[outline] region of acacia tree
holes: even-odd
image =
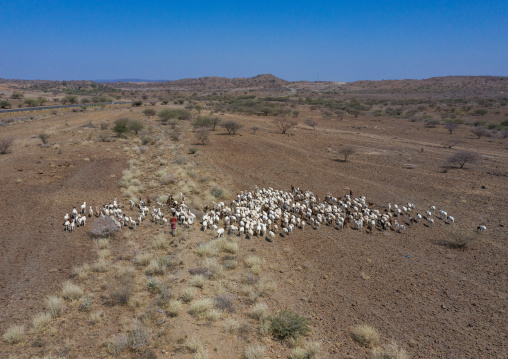
[[[346,146],[344,147],[338,151],[338,153],[343,155],[344,157],[344,162],[347,162],[348,157],[351,155],[356,153],[356,151],[354,147],[350,146]]]
[[[311,127],[315,130],[315,128],[318,124],[316,120],[311,119],[313,118],[308,118],[303,122],[307,125]]]
[[[222,123],[221,126],[222,127],[227,130],[229,135],[233,134],[234,135],[239,129],[243,127],[242,125],[237,122],[233,120],[229,120]]]
[[[279,119],[275,119],[274,122],[278,128],[281,133],[282,134],[286,134],[287,131],[298,124],[299,123],[295,120],[291,120],[286,118],[281,118]]]
[[[466,163],[475,163],[478,161],[479,157],[477,153],[468,151],[459,151],[454,154],[449,157],[448,157],[447,161],[450,163],[455,163],[462,169]]]
[[[443,126],[450,132],[448,133],[453,134],[453,131],[457,129],[459,126],[456,124],[452,122],[448,122]]]

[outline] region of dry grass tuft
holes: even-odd
[[[224,276],[224,267],[220,264],[216,258],[206,258],[204,262],[204,267],[209,270],[211,274],[211,278],[216,279],[222,279]]]
[[[94,325],[99,322],[105,318],[105,312],[103,311],[98,311],[96,312],[92,312],[90,315],[90,324]]]
[[[189,313],[197,319],[208,319],[207,317],[211,311],[212,311],[214,306],[214,302],[213,300],[209,298],[205,298],[197,301],[193,303],[189,306]],[[220,317],[220,313],[219,311],[219,315]]]
[[[99,259],[91,265],[92,271],[99,273],[103,273],[107,272],[109,268],[109,263],[103,258],[101,258]]]
[[[265,260],[256,256],[250,256],[245,259],[245,265],[247,268],[251,268],[256,265],[261,266],[265,263]]]
[[[262,280],[260,280],[258,284],[258,291],[260,296],[266,297],[274,293],[277,288],[277,283],[272,281]]]
[[[163,275],[166,269],[166,266],[160,261],[156,259],[152,259],[149,264],[145,271],[146,275]]]
[[[196,275],[195,275],[190,279],[189,283],[194,287],[203,288],[204,286],[208,281],[208,279],[204,276],[200,274]]]
[[[79,299],[83,294],[83,289],[80,287],[74,284],[71,281],[67,281],[62,284],[62,297],[67,300],[71,300],[71,301]]]
[[[144,253],[138,257],[135,263],[138,265],[145,267],[150,263],[153,258],[154,257],[152,253]]]
[[[191,287],[187,287],[182,290],[181,298],[183,302],[188,303],[194,299],[197,294],[197,290],[195,288]]]
[[[167,240],[163,235],[160,235],[156,237],[152,243],[152,248],[156,250],[163,250],[167,248],[169,244]]]
[[[240,323],[236,320],[232,318],[228,318],[224,321],[223,326],[224,330],[228,333],[233,334],[237,334],[240,328]]]
[[[266,303],[257,303],[252,309],[249,314],[249,316],[259,321],[263,319],[265,319],[269,317],[269,309]]]
[[[41,312],[34,317],[32,319],[32,324],[33,326],[36,331],[40,331],[48,327],[51,321],[52,317],[50,313],[45,312]]]
[[[25,336],[24,326],[13,326],[9,328],[8,328],[6,332],[4,333],[3,338],[5,342],[12,345],[12,344],[16,344],[21,342],[24,340]]]
[[[182,307],[182,303],[180,301],[176,300],[170,300],[167,305],[165,309],[168,316],[175,317],[179,315],[181,311]]]
[[[395,342],[391,342],[393,343],[385,345],[381,348],[374,348],[372,352],[372,359],[409,359],[408,353]]]
[[[353,339],[363,346],[369,348],[373,347],[380,341],[380,336],[378,332],[373,328],[367,325],[360,325],[353,328],[351,332]]]
[[[248,346],[244,351],[243,356],[246,359],[262,359],[264,356],[266,349],[264,346],[256,344]]]
[[[98,238],[100,239],[96,239],[95,242],[98,249],[109,249],[110,247],[110,242],[108,238]]]
[[[85,279],[88,275],[91,269],[91,266],[87,263],[86,263],[79,267],[73,267],[73,273],[80,279]]]
[[[50,296],[46,299],[45,303],[49,313],[53,318],[58,317],[60,316],[65,308],[65,304],[63,298],[55,296]]]
[[[203,243],[196,247],[194,251],[196,254],[202,257],[211,257],[219,255],[219,251],[215,244],[216,243],[212,241],[212,242]]]

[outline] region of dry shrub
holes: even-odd
[[[3,338],[6,343],[11,344],[15,344],[19,343],[24,340],[25,336],[24,326],[13,326],[9,328],[8,328],[6,332],[4,333]]]
[[[127,270],[120,273],[115,276],[115,281],[110,284],[109,290],[110,304],[113,305],[118,304],[123,305],[127,304],[134,290],[134,284],[133,286],[134,276],[133,272]]]
[[[235,311],[233,300],[235,299],[234,296],[230,295],[219,295],[214,298],[215,302],[215,307],[220,310],[223,311],[227,312],[232,313]]]
[[[298,343],[294,348],[288,357],[290,359],[309,359],[314,358],[319,351],[321,346],[320,343],[316,342],[311,342],[309,343]]]
[[[164,185],[175,184],[178,180],[178,179],[174,174],[166,173],[160,177],[160,183]]]
[[[452,155],[447,158],[447,162],[450,163],[454,163],[458,165],[461,170],[465,165],[466,163],[470,163],[473,164],[477,162],[479,158],[478,154],[474,152],[468,151],[458,151]]]
[[[262,280],[258,282],[258,289],[260,296],[266,297],[274,293],[277,288],[277,283],[272,281]]]
[[[87,277],[90,270],[91,270],[91,266],[88,264],[86,263],[79,267],[73,267],[73,272],[78,278],[83,279]]]
[[[152,248],[158,250],[163,250],[168,247],[169,244],[167,240],[164,236],[165,235],[160,235],[156,237],[152,243]]]
[[[7,154],[14,140],[13,138],[9,137],[7,138],[0,138],[0,154]]]
[[[264,346],[258,344],[254,344],[249,346],[245,348],[243,355],[244,359],[262,359],[264,356],[266,349]]]
[[[352,338],[360,344],[365,347],[370,348],[374,347],[380,340],[380,335],[375,329],[370,326],[366,325],[360,325],[353,328],[351,332]]]
[[[393,343],[385,345],[381,348],[374,348],[372,352],[372,359],[409,359],[408,353],[402,348],[398,346],[396,342],[391,342]]]
[[[97,218],[92,222],[91,226],[91,230],[88,232],[92,237],[97,238],[112,236],[120,230],[120,229],[112,218],[108,216],[104,216],[106,217],[101,217]]]
[[[139,351],[145,348],[149,345],[150,337],[150,332],[148,328],[139,325],[135,325],[129,332],[128,338],[128,342],[131,349]]]
[[[211,242],[203,243],[197,246],[194,251],[196,254],[202,257],[210,257],[215,256],[219,254],[219,251],[214,242],[213,241]]]
[[[126,349],[129,343],[128,338],[128,337],[125,333],[121,333],[113,336],[110,340],[107,345],[108,352],[113,355],[118,356]]]

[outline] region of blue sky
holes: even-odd
[[[508,1],[436,1],[368,1],[364,0],[334,1],[185,1],[57,1],[0,1],[0,78],[67,80],[136,78],[172,80],[205,76],[246,77],[269,73],[287,80],[317,80],[344,81],[419,78],[454,75],[483,75],[508,76]]]

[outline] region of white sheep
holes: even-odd
[[[219,228],[217,231],[218,236],[216,237],[219,238],[224,234],[225,229],[223,228]]]

